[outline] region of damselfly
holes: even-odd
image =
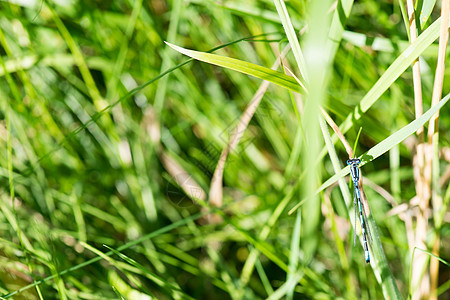
[[[357,209],[359,212],[359,217],[361,225],[362,231],[363,244],[365,255],[365,259],[366,263],[370,263],[370,257],[369,253],[368,244],[371,238],[370,230],[367,221],[367,217],[365,212],[363,203],[361,197],[360,187],[359,184],[360,172],[358,166],[361,162],[361,160],[356,158],[347,160],[347,163],[350,167],[350,172],[354,187],[354,194],[355,216],[355,224],[356,220]],[[355,234],[355,241],[356,239],[356,232]]]

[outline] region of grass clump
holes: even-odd
[[[0,238],[0,293],[3,299],[197,299],[322,298],[326,299],[447,297],[449,284],[444,281],[448,272],[446,212],[450,197],[449,180],[448,92],[445,61],[448,20],[444,2],[423,1],[412,10],[409,2],[369,1],[263,1],[137,1],[97,3],[71,2],[1,2],[0,18],[1,165]],[[362,182],[369,206],[368,221],[373,237],[373,263],[365,265],[362,247],[353,245],[353,232],[361,231],[353,218],[352,201],[346,180],[349,169],[342,164],[350,157],[361,157]],[[411,31],[411,10],[419,19]],[[355,155],[349,145],[358,140]],[[336,134],[331,136],[325,119]],[[183,57],[171,48],[193,58]]]

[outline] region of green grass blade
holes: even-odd
[[[289,260],[289,266],[288,274],[286,280],[288,282],[292,281],[292,277],[294,277],[299,264],[300,254],[300,243],[301,221],[301,212],[299,211],[296,216],[295,223],[291,240],[291,244]],[[294,293],[295,285],[290,285],[288,292],[287,290],[287,295],[286,299],[293,299]]]
[[[318,138],[320,135],[320,128],[318,119],[320,118],[320,107],[327,104],[328,98],[327,90],[330,78],[329,74],[334,57],[329,52],[328,44],[329,42],[328,38],[332,15],[324,13],[330,9],[331,5],[331,1],[327,0],[317,0],[309,3],[308,8],[308,20],[309,28],[303,39],[302,44],[306,61],[306,67],[308,74],[308,93],[304,102],[304,109],[302,115],[302,128],[305,134],[305,140],[302,144],[300,167],[309,174],[302,181],[302,185],[300,191],[301,198],[306,199],[312,197],[317,197],[315,190],[318,185],[321,181],[322,168],[318,168],[314,166],[317,155],[322,147],[322,139]],[[320,230],[320,200],[318,197],[317,201],[310,201],[303,207],[301,212],[304,219],[309,221],[302,223],[302,249],[304,257],[303,265],[307,264],[311,261],[318,250],[319,242],[319,238],[316,233]]]
[[[175,50],[185,55],[195,59],[215,65],[233,70],[271,82],[295,92],[300,93],[304,91],[295,79],[280,72],[275,71],[271,69],[247,62],[236,59],[213,54],[186,49],[166,42],[171,47]]]
[[[107,85],[107,90],[106,99],[113,99],[115,96],[117,91],[119,78],[121,76],[128,51],[128,42],[135,28],[142,6],[142,0],[137,0],[139,1],[135,1],[130,19],[127,25],[126,31],[122,39],[121,47],[117,56],[116,62],[113,67],[112,76]]]
[[[360,127],[359,132],[358,130],[357,136],[354,143],[353,148],[353,152],[356,157],[357,150],[356,152],[356,149],[357,145],[360,135],[362,131],[362,127]]]
[[[286,34],[293,53],[298,67],[301,74],[304,80],[308,81],[308,75],[306,69],[306,63],[295,31],[286,8],[284,1],[278,0],[273,0],[275,5]]]
[[[175,41],[176,36],[179,22],[181,14],[182,2],[179,0],[173,1],[173,12],[171,13],[171,17],[167,36],[167,40],[171,41]],[[158,83],[155,98],[154,104],[156,112],[159,116],[163,107],[166,94],[167,87],[167,83],[169,78],[170,73],[169,75],[162,78]],[[170,57],[168,49],[164,49],[163,55],[163,60],[161,66],[161,74],[165,70],[170,66]]]
[[[258,240],[265,240],[269,236],[270,232],[275,226],[286,207],[290,201],[297,191],[297,185],[299,184],[299,180],[295,186],[288,186],[286,190],[285,195],[273,211],[267,222],[263,227],[258,236]],[[254,265],[256,262],[259,254],[259,250],[257,248],[253,248],[250,253],[242,269],[241,276],[241,281],[244,285],[247,284],[253,271]]]
[[[378,228],[371,214],[367,216],[367,222],[371,232],[372,236],[370,251],[372,255],[371,264],[378,282],[381,286],[384,295],[386,299],[403,299],[399,291],[396,283],[388,264],[381,242],[380,237],[378,233]]]
[[[420,25],[422,29],[423,29],[435,6],[436,2],[436,0],[423,0],[423,2],[421,10],[418,14],[420,17]],[[416,2],[419,3],[420,1]]]
[[[408,14],[406,10],[406,6],[404,1],[402,0],[398,0],[398,3],[401,11],[402,17],[405,27],[406,28],[408,29],[409,27],[409,23]],[[407,30],[408,38],[410,41],[410,32],[411,31]]]
[[[330,28],[329,37],[329,47],[330,47],[329,51],[330,55],[334,57],[341,40],[343,36],[346,23],[347,20],[350,15],[351,10],[353,6],[353,0],[343,0],[337,2],[337,6],[335,11],[333,17]]]
[[[126,262],[131,265],[135,267],[142,272],[145,276],[156,284],[165,291],[169,292],[172,297],[177,294],[182,296],[183,299],[195,299],[185,294],[179,287],[172,284],[168,282],[161,277],[156,274],[133,259],[118,251],[106,245],[103,246],[107,248]]]
[[[49,4],[47,7],[50,11],[53,19],[56,25],[62,36],[66,42],[80,70],[80,72],[85,82],[90,95],[92,98],[98,110],[101,110],[104,106],[103,100],[90,71],[86,63],[80,48],[77,44],[57,13],[55,11]]]

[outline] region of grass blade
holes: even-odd
[[[233,70],[271,82],[295,92],[302,93],[303,89],[294,78],[268,68],[236,59],[208,53],[190,50],[166,42],[166,44],[175,50],[185,55],[201,61]]]
[[[283,26],[290,45],[296,61],[297,65],[302,76],[308,82],[308,76],[306,68],[306,63],[295,31],[286,8],[284,1],[278,0],[273,0],[280,17],[281,22]]]
[[[420,17],[420,25],[422,29],[423,29],[427,21],[431,14],[436,3],[436,0],[423,0],[422,8],[418,14]],[[420,3],[420,1],[415,2],[418,3]]]

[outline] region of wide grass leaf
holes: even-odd
[[[190,50],[166,42],[166,44],[173,48],[175,50],[183,54],[198,60],[222,67],[237,71],[249,75],[271,82],[295,92],[301,93],[305,90],[300,86],[294,78],[277,71],[272,70],[272,69],[236,59],[208,53]]]

